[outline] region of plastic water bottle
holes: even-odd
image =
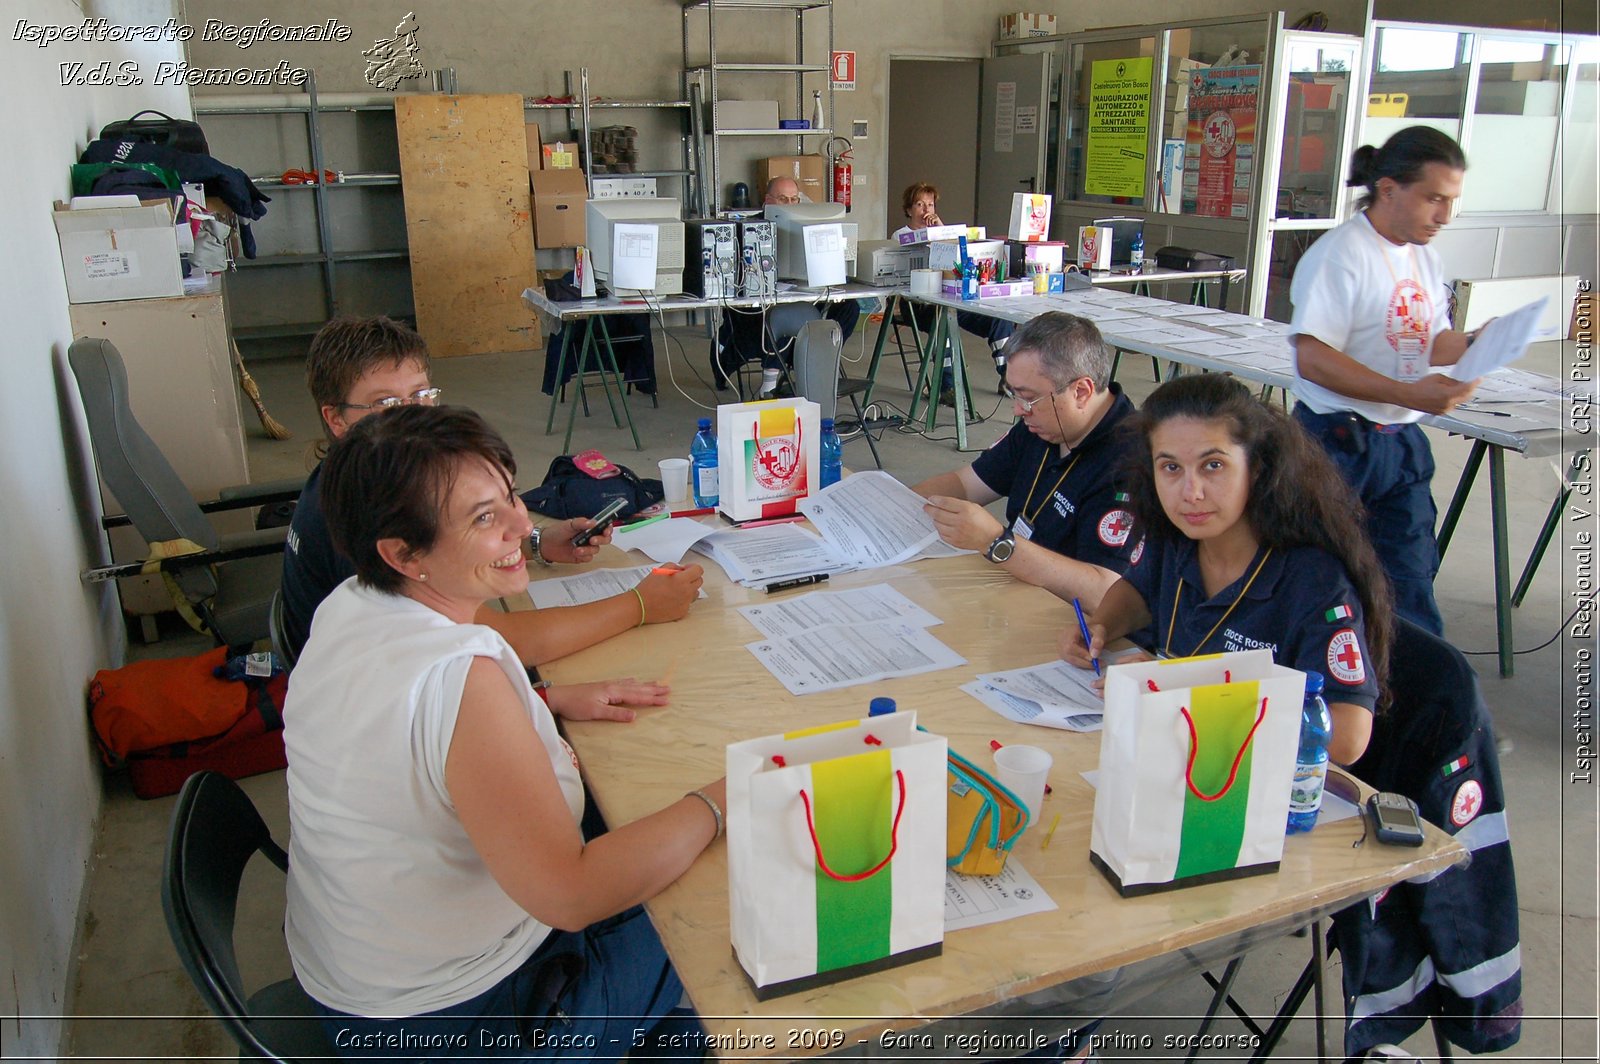
[[[834,419],[824,418],[821,422],[820,455],[820,487],[825,488],[839,481],[842,476],[842,443],[834,428]]]
[[[699,418],[697,431],[691,445],[691,456],[692,488],[695,506],[699,508],[717,507],[719,500],[719,478],[717,440],[711,430],[710,418]]]
[[[1311,672],[1306,675],[1306,688],[1298,753],[1290,799],[1290,809],[1287,822],[1287,834],[1309,831],[1315,826],[1320,808],[1328,762],[1327,746],[1331,736],[1331,716],[1322,695],[1325,682],[1323,674]]]
[[[1144,261],[1144,241],[1142,229],[1135,233],[1130,250],[1130,260],[1131,272],[1137,274],[1142,272]]]

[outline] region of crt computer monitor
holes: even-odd
[[[681,218],[681,206],[677,200],[664,197],[638,197],[597,200],[588,200],[586,206],[586,238],[597,277],[609,281],[611,270],[611,253],[613,245],[613,226],[618,221],[643,221],[676,220]]]
[[[764,208],[765,218],[776,225],[778,277],[812,287],[845,283],[846,275],[846,243],[842,229],[846,213],[844,205],[836,203],[768,205]],[[819,230],[807,241],[806,228],[819,225],[841,225],[841,230]]]

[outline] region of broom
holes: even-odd
[[[238,372],[240,386],[253,405],[263,428],[271,439],[284,440],[292,438],[292,433],[289,429],[272,417],[265,407],[258,386],[244,365],[239,349],[230,336],[229,342],[234,362]]]

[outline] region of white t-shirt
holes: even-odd
[[[340,1011],[369,1016],[405,1017],[454,1005],[484,992],[517,968],[550,933],[498,887],[463,828],[445,786],[445,765],[468,668],[474,657],[489,657],[503,668],[526,706],[575,821],[582,814],[583,794],[576,761],[505,638],[483,625],[460,625],[412,599],[364,588],[351,577],[327,597],[316,611],[313,633],[291,676],[284,712],[291,831],[286,936],[295,972],[312,997]]]
[[[1397,380],[1412,379],[1431,373],[1449,373],[1451,367],[1432,367],[1427,364],[1435,336],[1450,328],[1448,292],[1437,252],[1427,245],[1395,245],[1378,234],[1363,213],[1325,234],[1312,245],[1294,272],[1291,288],[1293,308],[1292,335],[1310,335],[1374,371]],[[1352,399],[1303,378],[1296,359],[1294,394],[1317,414],[1351,410],[1378,424],[1411,423],[1425,414],[1405,406]],[[1409,362],[1414,375],[1408,378],[1401,368]]]

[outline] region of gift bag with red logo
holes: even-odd
[[[719,510],[733,522],[788,515],[795,512],[797,502],[819,487],[820,437],[820,405],[802,398],[790,398],[718,406]]]
[[[1274,664],[1270,650],[1258,650],[1113,666],[1107,669],[1099,776],[1091,837],[1091,860],[1125,896],[1277,870],[1281,857],[1300,729],[1305,674]]]

